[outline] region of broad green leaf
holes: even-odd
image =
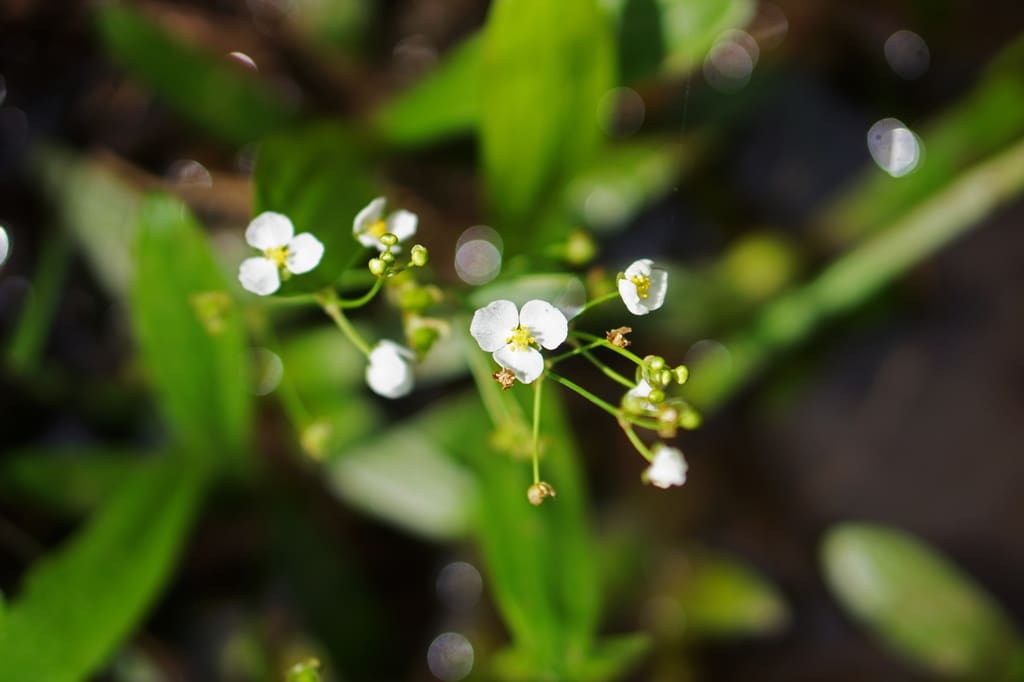
[[[785,627],[789,619],[788,609],[777,589],[751,568],[726,555],[705,551],[691,553],[687,558],[687,569],[681,577],[678,595],[683,621],[680,625],[686,637],[704,638],[742,636],[774,633]]]
[[[182,203],[165,195],[151,195],[144,200],[139,216],[136,277],[131,308],[140,357],[164,415],[175,437],[191,457],[237,463],[244,453],[249,434],[252,405],[249,371],[249,354],[240,312],[230,295],[227,281],[214,259],[208,240]]]
[[[63,227],[74,236],[79,247],[86,257],[94,275],[110,294],[122,298],[126,297],[133,275],[134,258],[132,252],[137,226],[136,218],[140,198],[137,192],[98,159],[84,159],[58,147],[42,146],[33,155],[30,161],[33,173],[48,196]]]
[[[181,459],[166,458],[134,473],[66,545],[34,566],[24,585],[10,605],[0,633],[0,680],[45,680],[49,682],[78,682],[96,673],[143,618],[169,576],[198,503],[206,470],[184,464]]]
[[[474,34],[452,49],[435,69],[421,80],[385,104],[374,116],[374,128],[390,144],[402,146],[416,146],[428,144],[446,137],[474,130],[479,117],[480,103],[480,63],[482,39],[480,34]]]
[[[267,133],[285,127],[295,119],[293,108],[280,96],[272,92],[252,74],[231,64],[226,57],[218,57],[187,44],[135,9],[123,4],[103,3],[96,10],[97,26],[102,43],[107,52],[179,113],[224,141],[239,144],[255,141]]]
[[[508,257],[536,246],[531,221],[563,183],[585,166],[602,141],[599,102],[614,84],[615,50],[608,18],[593,0],[498,0],[492,6],[483,39],[481,69],[481,149],[488,199],[498,218]]]
[[[827,581],[835,596],[849,613],[880,637],[886,646],[903,657],[942,675],[990,680],[1001,679],[1011,661],[1014,649],[1021,646],[1019,635],[1005,613],[991,597],[959,569],[923,542],[904,532],[876,525],[847,523],[829,531],[822,548],[822,561]]]
[[[354,135],[341,126],[327,123],[308,126],[300,130],[270,137],[261,144],[255,172],[254,215],[267,210],[286,214],[294,224],[296,233],[311,232],[326,246],[323,259],[313,272],[293,277],[284,283],[280,291],[284,294],[313,291],[333,283],[365,250],[353,236],[353,221],[357,213],[376,196],[366,153]]]
[[[0,467],[0,490],[16,499],[24,499],[43,504],[67,513],[77,514],[89,511],[98,506],[138,469],[149,464],[149,459],[143,453],[96,447],[80,448],[63,447],[59,448],[34,448],[29,450],[6,453]]]
[[[905,177],[893,178],[871,164],[858,182],[841,196],[818,220],[835,241],[849,241],[861,236],[884,230],[911,207],[941,190],[973,164],[1001,151],[1024,135],[1024,117],[1016,115],[1024,98],[1024,38],[1019,38],[1003,50],[989,66],[977,86],[967,95],[918,132],[923,143],[924,155],[918,167]]]

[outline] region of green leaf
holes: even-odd
[[[37,449],[7,453],[0,467],[0,490],[16,499],[25,499],[37,503],[42,503],[66,513],[77,514],[89,511],[98,506],[140,468],[149,462],[143,453],[117,450],[110,448],[63,448]]]
[[[666,54],[662,66],[664,71],[676,74],[684,74],[699,66],[721,33],[729,29],[742,28],[754,15],[755,5],[752,0],[657,0],[661,17],[662,36],[666,47]]]
[[[609,20],[593,0],[496,0],[484,32],[481,69],[482,91],[480,128],[482,157],[488,198],[499,219],[507,256],[519,254],[535,244],[530,223],[560,186],[586,164],[601,142],[600,101],[614,84],[615,52]]]
[[[687,637],[731,637],[774,633],[785,627],[790,619],[788,609],[777,589],[751,568],[726,555],[701,550],[687,556],[688,571],[681,576],[682,583],[678,595],[683,621],[679,624]]]
[[[841,525],[829,531],[822,548],[822,561],[828,584],[838,600],[856,619],[869,628],[894,652],[938,674],[989,680],[998,679],[1011,663],[1014,648],[1021,645],[1017,632],[1005,613],[991,597],[958,568],[921,541],[904,532],[876,525],[850,523]]]
[[[474,130],[479,119],[480,101],[480,63],[482,40],[481,34],[474,34],[452,49],[435,69],[418,82],[386,103],[374,116],[374,128],[386,141],[394,145],[414,147],[431,143],[443,138]]]
[[[252,74],[234,66],[224,57],[217,57],[187,44],[141,13],[123,4],[103,3],[97,10],[96,20],[100,38],[106,51],[132,74],[152,89],[180,114],[221,139],[231,143],[242,144],[256,140],[269,132],[285,127],[295,120],[293,108],[280,96],[272,92]]]
[[[311,232],[325,245],[323,260],[312,272],[293,277],[282,285],[281,294],[313,291],[333,283],[366,249],[353,237],[352,226],[355,215],[377,195],[368,170],[370,162],[355,136],[341,126],[327,123],[309,126],[299,131],[273,136],[262,143],[256,164],[255,177],[254,212],[275,211],[286,215],[294,222],[296,233]]]
[[[99,670],[144,616],[169,576],[199,499],[205,469],[184,465],[180,459],[167,458],[135,473],[77,534],[62,548],[34,566],[23,588],[9,607],[0,635],[0,680],[46,680],[50,682],[76,682],[90,677]]]
[[[252,408],[247,342],[239,309],[230,296],[226,279],[214,259],[207,239],[181,202],[164,195],[146,197],[140,210],[135,283],[131,304],[140,357],[174,437],[193,458],[214,458],[222,462],[239,461],[248,440]]]

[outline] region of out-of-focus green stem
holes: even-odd
[[[714,407],[761,370],[772,357],[803,340],[821,324],[858,306],[900,275],[979,223],[986,216],[1024,189],[1024,139],[1004,152],[968,170],[944,190],[918,205],[884,232],[848,252],[806,285],[781,296],[765,306],[750,327],[723,341],[730,353],[693,366],[688,394],[692,401],[705,409]]]
[[[32,288],[26,297],[18,324],[9,347],[7,362],[14,374],[27,375],[37,370],[59,300],[71,252],[70,240],[62,233],[53,233],[43,243],[32,281]]]

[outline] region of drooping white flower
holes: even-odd
[[[353,233],[357,240],[366,247],[374,247],[382,252],[386,250],[386,246],[380,242],[380,237],[388,233],[394,234],[398,238],[399,242],[404,241],[416,233],[418,222],[417,215],[409,211],[402,209],[396,211],[384,218],[383,214],[386,201],[384,197],[377,197],[358,213],[354,220],[353,227]]]
[[[246,290],[261,296],[269,295],[277,291],[282,281],[294,274],[302,274],[310,271],[318,265],[324,253],[324,245],[310,233],[294,234],[294,226],[287,216],[273,212],[264,212],[252,220],[245,232],[246,243],[262,252],[262,256],[245,259],[239,267],[239,281]]]
[[[384,339],[379,342],[371,351],[369,355],[369,363],[366,369],[366,381],[370,388],[379,395],[389,398],[398,398],[406,395],[412,390],[414,381],[410,361],[414,356],[412,352],[404,347],[392,341]]]
[[[685,483],[688,466],[682,452],[678,449],[659,443],[654,449],[652,462],[643,474],[643,478],[654,486],[664,489],[674,486],[680,486]]]
[[[644,315],[663,306],[667,290],[667,271],[654,267],[652,259],[641,259],[632,263],[618,280],[618,287],[619,293],[628,310],[637,315]]]
[[[497,300],[476,311],[471,322],[470,333],[484,351],[492,352],[493,359],[501,366],[513,372],[519,381],[528,384],[537,379],[544,370],[544,360],[538,348],[554,349],[566,340],[569,325],[564,314],[553,305],[543,300],[535,299],[526,302],[519,311],[511,300]]]

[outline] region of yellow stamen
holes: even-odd
[[[378,239],[388,232],[387,224],[384,220],[378,219],[369,226],[367,230],[368,234],[369,234],[376,239]]]
[[[264,257],[275,263],[280,268],[284,268],[287,262],[288,250],[287,246],[277,246],[269,248],[264,251]]]
[[[530,330],[522,326],[519,326],[512,330],[512,334],[506,339],[506,343],[512,347],[512,350],[524,350],[536,343],[535,338],[530,334]]]
[[[638,296],[641,298],[647,298],[649,294],[649,290],[651,283],[651,281],[649,277],[642,275],[634,275],[630,277],[630,281],[636,286]]]

